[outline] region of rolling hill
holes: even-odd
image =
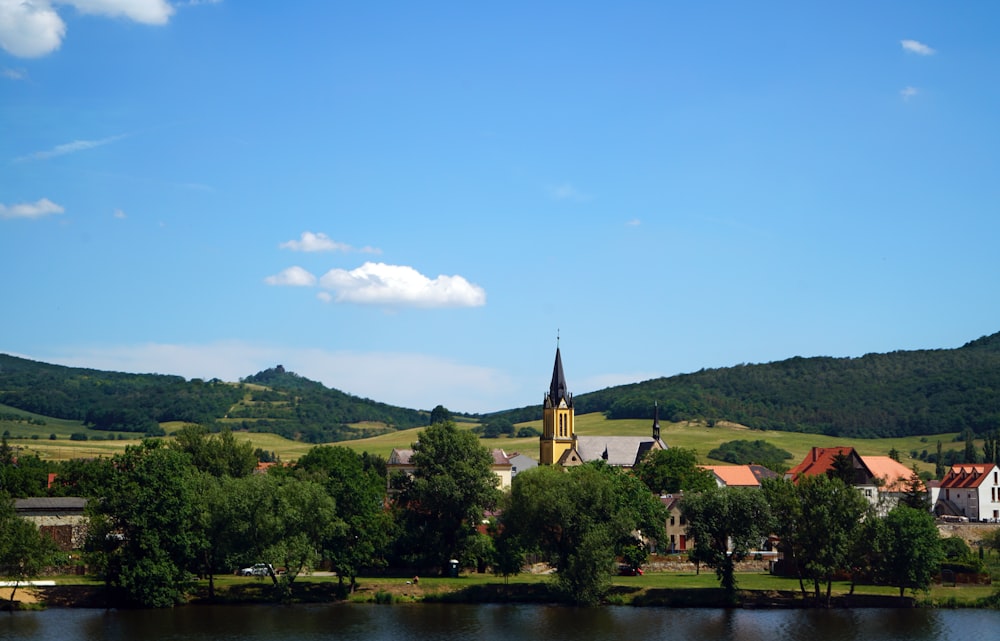
[[[974,340],[956,349],[904,351],[866,355],[858,358],[798,357],[766,364],[743,364],[726,368],[710,369],[575,395],[576,414],[599,412],[611,419],[652,418],[654,402],[659,404],[660,418],[671,421],[727,421],[751,428],[853,437],[878,438],[958,432],[968,429],[980,434],[1000,428],[1000,333]],[[498,416],[517,423],[541,418],[540,405],[488,415],[484,421]]]

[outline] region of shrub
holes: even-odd
[[[70,435],[70,440],[75,441],[87,441],[89,436],[85,433],[79,432],[75,432]]]

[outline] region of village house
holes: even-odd
[[[719,487],[748,487],[759,488],[764,478],[779,478],[778,474],[763,466],[752,464],[750,465],[700,465],[699,467],[711,473]]]
[[[513,472],[512,456],[508,455],[501,449],[491,449],[492,460],[491,469],[499,480],[499,489],[506,490],[510,488]],[[411,459],[414,451],[412,449],[394,448],[391,452],[387,464],[387,474],[391,492],[391,478],[395,473],[401,472],[411,476],[416,468]],[[526,465],[523,461],[518,459],[522,466]]]
[[[694,540],[687,537],[687,524],[680,509],[680,504],[683,498],[683,491],[675,494],[664,494],[659,497],[667,512],[665,519],[665,538],[663,548],[669,553],[686,552],[694,547]]]
[[[1000,522],[1000,468],[991,462],[984,464],[965,464],[953,465],[940,483],[937,499],[934,505],[934,514],[944,517],[950,516],[967,518],[972,521]]]
[[[15,499],[14,506],[17,515],[35,524],[41,533],[54,540],[59,549],[66,552],[83,548],[86,536],[87,520],[85,513],[87,499],[76,497],[36,497],[32,498]]]
[[[887,456],[860,456],[853,447],[813,447],[802,462],[787,472],[784,477],[795,482],[803,476],[829,475],[835,473],[839,465],[849,466],[852,470],[850,484],[858,489],[883,514],[891,510],[908,491],[914,471]],[[926,492],[923,482],[919,481],[918,487],[922,491]]]

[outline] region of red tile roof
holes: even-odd
[[[991,463],[989,464],[967,464],[953,465],[949,471],[941,481],[940,487],[948,489],[978,487],[990,477],[990,473],[997,467]]]
[[[854,453],[854,447],[813,447],[801,463],[789,470],[786,474],[786,478],[797,479],[800,475],[815,476],[825,474],[833,468],[833,459],[839,455],[849,456]]]

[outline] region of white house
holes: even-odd
[[[934,506],[935,514],[966,517],[971,521],[983,521],[996,522],[1000,521],[1000,468],[991,462],[983,464],[965,464],[953,465],[949,471],[941,481],[939,494]]]

